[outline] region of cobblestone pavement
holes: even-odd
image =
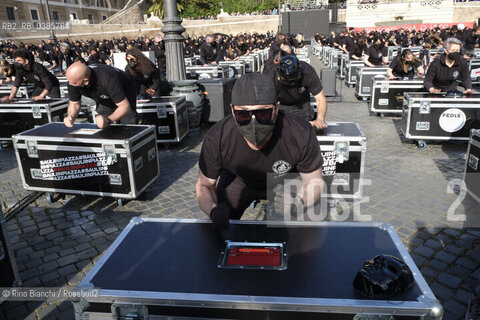
[[[368,138],[365,178],[372,183],[364,187],[364,198],[361,204],[361,215],[370,215],[372,220],[393,224],[431,288],[444,307],[446,320],[462,319],[468,302],[480,278],[480,204],[459,192],[458,181],[462,179],[467,147],[465,143],[429,143],[427,149],[421,150],[401,135],[400,117],[388,116],[383,119],[369,113],[367,104],[354,98],[354,90],[338,82],[342,87],[342,101],[329,104],[328,121],[357,121]],[[161,170],[160,178],[137,199],[119,207],[114,199],[89,196],[71,196],[50,204],[42,196],[8,221],[8,231],[24,287],[49,287],[76,286],[134,216],[153,217],[205,218],[198,208],[194,195],[194,185],[198,171],[198,159],[202,137],[209,128],[203,127],[201,137],[189,137],[181,143],[159,147]],[[41,302],[6,302],[0,305],[0,319],[73,319],[73,307],[69,301],[55,303]],[[22,187],[12,146],[0,150],[0,200],[4,208],[8,208],[27,194]],[[248,209],[246,219],[255,219],[263,215],[258,209]],[[322,64],[312,55],[312,65],[318,70]],[[446,217],[465,218],[458,222]]]

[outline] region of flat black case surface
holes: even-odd
[[[91,281],[94,286],[103,289],[164,292],[289,297],[348,299],[367,299],[354,291],[352,283],[355,276],[365,261],[379,254],[390,254],[401,258],[400,253],[387,232],[375,227],[338,227],[274,226],[251,224],[231,224],[229,230],[221,235],[214,231],[210,223],[154,222],[143,222],[133,228]],[[267,270],[222,269],[217,267],[221,252],[225,249],[225,239],[233,241],[268,242],[286,242],[288,258],[288,269],[281,271]],[[416,285],[403,295],[392,300],[398,301],[415,301],[422,293]]]

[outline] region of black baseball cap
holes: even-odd
[[[278,101],[275,87],[272,79],[267,75],[255,72],[246,74],[236,81],[232,91],[232,98],[231,102],[233,106],[265,105],[274,104]]]

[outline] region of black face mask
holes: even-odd
[[[460,58],[460,52],[451,52],[446,56],[451,60],[458,61]]]
[[[412,65],[413,63],[413,61],[406,61],[404,62],[408,65]]]
[[[248,124],[244,125],[239,125],[237,122],[237,127],[241,133],[248,141],[257,146],[273,131],[275,124],[275,120],[268,124],[262,124],[258,122],[256,118],[252,118]]]
[[[23,64],[22,64],[18,62],[14,62],[14,65],[17,70],[23,70],[24,68]]]
[[[373,46],[375,49],[379,49],[383,46],[380,44],[373,44]]]
[[[79,89],[82,89],[87,87],[87,84],[86,86],[83,82],[83,84],[78,86],[70,85],[71,87]]]
[[[134,68],[136,67],[137,63],[138,62],[133,61],[129,61],[128,63],[129,67]]]

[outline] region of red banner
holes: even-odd
[[[384,31],[384,30],[388,32],[396,30],[402,29],[410,31],[423,32],[429,29],[433,29],[439,27],[440,29],[444,29],[448,27],[453,27],[451,26],[456,25],[463,24],[467,28],[473,28],[474,22],[464,22],[462,23],[433,23],[411,24],[401,25],[381,27],[372,27],[358,28],[354,28],[355,32],[361,32],[365,30],[367,34],[373,31]]]

